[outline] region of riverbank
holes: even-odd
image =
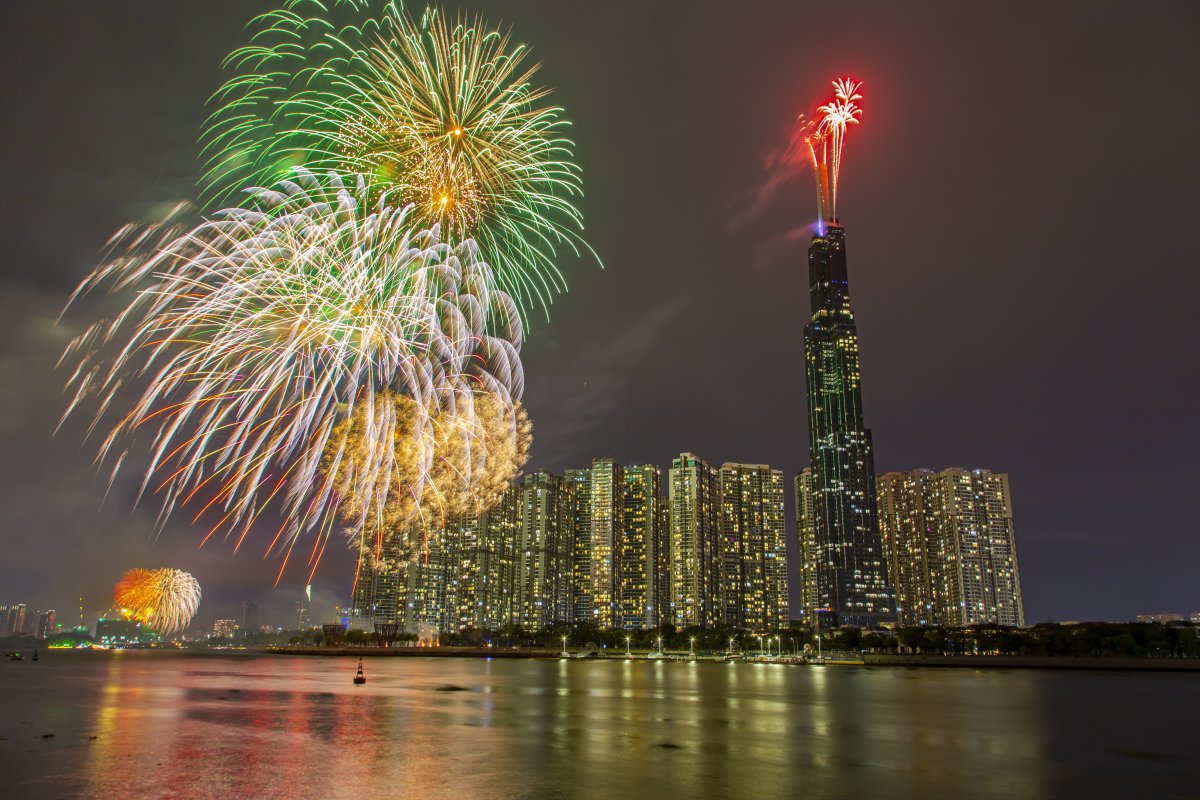
[[[861,660],[826,659],[819,663],[828,666],[957,668],[964,669],[1029,669],[1200,672],[1200,659],[1096,657],[975,656],[906,655],[891,654],[887,655],[864,655]],[[267,652],[279,655],[330,657],[492,658],[507,659],[559,659],[563,657],[559,651],[548,648],[490,648],[442,646],[438,647],[279,647],[269,648]],[[722,662],[728,660],[722,655],[700,655],[693,657],[687,652],[639,653],[574,651],[567,656],[572,659],[591,659],[657,661],[691,661]],[[793,658],[764,658],[746,657],[738,661],[797,665],[801,666],[817,664]]]
[[[864,655],[864,666],[886,666],[985,669],[1046,669],[1069,670],[1119,670],[1189,672],[1200,672],[1200,659],[1115,657],[1030,656],[974,655],[957,656],[888,654],[884,655]]]

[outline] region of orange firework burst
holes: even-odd
[[[198,607],[201,596],[200,586],[191,574],[173,569],[128,569],[113,589],[116,604],[129,611],[133,617],[153,627],[165,637],[183,631],[190,622]]]

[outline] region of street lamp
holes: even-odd
[[[565,634],[562,638],[562,644],[563,646],[562,651],[562,655],[567,655],[567,637]]]
[[[730,636],[729,643],[728,654],[732,655],[734,648],[734,637]]]
[[[793,644],[793,656],[797,658],[799,654],[795,638],[789,637],[789,641]]]
[[[695,659],[695,647],[696,637],[692,636],[690,639],[691,650],[690,653],[693,660]]]
[[[776,643],[777,657],[782,658],[781,641],[781,637],[777,635],[775,638]]]
[[[658,655],[661,656],[663,655],[663,639],[660,635],[657,639],[658,651]]]
[[[758,638],[757,636],[760,646],[760,657],[764,657],[763,641],[763,637],[759,636]]]
[[[626,652],[627,658],[631,656],[630,646],[631,640],[630,635],[625,637],[626,646],[627,654]]]

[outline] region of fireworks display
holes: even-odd
[[[208,165],[203,191],[224,204],[196,223],[183,205],[159,225],[126,227],[111,244],[113,256],[81,285],[71,300],[100,287],[133,295],[123,310],[86,328],[68,347],[70,414],[91,398],[100,406],[88,432],[102,431],[98,459],[111,464],[114,480],[138,436],[151,444],[141,490],[161,497],[160,525],[186,504],[208,538],[221,531],[240,547],[256,522],[278,526],[268,548],[284,551],[281,575],[301,534],[313,531],[309,580],[333,531],[341,530],[353,544],[439,525],[450,515],[483,511],[493,505],[527,460],[532,430],[521,400],[524,309],[565,288],[553,260],[556,246],[580,244],[581,217],[570,201],[581,188],[560,108],[543,105],[547,90],[533,86],[525,48],[478,19],[450,21],[434,9],[415,20],[389,1],[373,16],[369,0],[292,0],[253,21],[251,43],[228,59],[237,74],[218,91],[203,142]]]
[[[439,10],[427,10],[418,22],[391,1],[366,25],[351,12],[370,5],[362,0],[344,0],[326,7],[307,0],[296,0],[255,20],[253,43],[230,56],[239,73],[217,93],[218,105],[204,137],[209,166],[205,180],[210,194],[228,199],[248,186],[269,185],[288,176],[299,162],[316,172],[364,175],[373,189],[395,193],[401,206],[411,204],[414,223],[423,228],[439,224],[445,237],[455,241],[471,236],[496,272],[496,283],[524,308],[546,305],[565,286],[554,262],[555,248],[563,244],[577,251],[582,220],[571,199],[581,192],[580,170],[572,161],[573,142],[566,138],[562,108],[543,104],[549,92],[531,82],[537,66],[527,64],[527,48],[478,18],[447,19]]]
[[[862,111],[856,102],[863,98],[859,91],[863,83],[849,78],[833,80],[834,95],[818,108],[812,118],[800,117],[794,143],[806,152],[815,176],[818,207],[818,218],[822,223],[837,220],[837,198],[844,139],[847,127],[858,124]]]
[[[199,584],[191,574],[175,569],[164,568],[160,569],[132,569],[124,573],[114,589],[114,602],[134,617],[153,628],[166,638],[186,629],[197,610],[201,599],[201,590]]]
[[[339,517],[354,532],[393,509],[389,523],[410,521],[423,497],[445,500],[456,491],[472,495],[488,460],[481,455],[453,472],[458,482],[425,490],[425,483],[441,472],[438,427],[453,429],[477,453],[509,450],[498,426],[482,432],[473,410],[482,403],[507,408],[516,437],[515,404],[523,390],[521,322],[511,298],[494,288],[492,274],[470,239],[455,247],[439,240],[438,229],[413,231],[406,210],[387,205],[385,196],[369,209],[362,181],[353,192],[334,176],[322,181],[301,169],[295,182],[255,193],[252,207],[227,209],[182,234],[170,229],[145,257],[118,258],[96,272],[81,291],[99,282],[143,287],[118,318],[94,323],[67,351],[80,362],[71,379],[76,405],[89,395],[104,397],[101,414],[129,375],[153,375],[134,407],[105,437],[99,455],[121,465],[125,452],[116,453],[142,427],[154,430],[151,464],[143,484],[164,496],[164,516],[203,493],[206,499],[195,515],[219,508],[220,520],[208,531],[236,530],[239,546],[256,519],[277,499],[284,521],[274,541],[292,541],[301,532],[315,527],[326,535]],[[398,505],[397,493],[415,501]]]

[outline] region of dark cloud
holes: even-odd
[[[1194,43],[1200,7],[1190,2],[1009,5],[741,3],[537,2],[483,8],[532,43],[557,100],[569,109],[585,175],[588,236],[606,264],[563,258],[571,289],[533,329],[525,354],[537,466],[560,468],[602,455],[663,464],[684,448],[710,459],[767,462],[793,473],[807,461],[801,333],[807,310],[804,249],[813,193],[806,179],[777,182],[755,213],[748,213],[793,122],[843,72],[865,79],[864,119],[848,144],[841,202],[862,344],[867,422],[874,428],[879,469],[978,465],[1011,472],[1028,618],[1128,617],[1139,610],[1200,607],[1192,574],[1200,546],[1188,499],[1199,478],[1194,401],[1198,388],[1192,304],[1200,285],[1193,240],[1200,112],[1193,102],[1200,62]],[[101,593],[127,565],[167,562],[195,572],[207,590],[202,617],[231,614],[242,599],[260,599],[266,619],[283,616],[304,585],[302,570],[272,591],[278,561],[220,543],[196,551],[197,533],[180,517],[154,537],[152,506],[131,513],[124,483],[101,509],[104,488],[74,427],[50,437],[64,403],[54,363],[69,331],[52,325],[60,306],[113,229],[187,195],[197,169],[195,142],[223,55],[242,41],[245,20],[272,3],[131,1],[72,5],[25,4],[7,10],[12,39],[0,54],[6,76],[6,191],[1,202],[0,476],[7,501],[0,529],[0,600],[66,606],[78,592]],[[326,604],[348,592],[352,562],[339,547],[318,576]]]

